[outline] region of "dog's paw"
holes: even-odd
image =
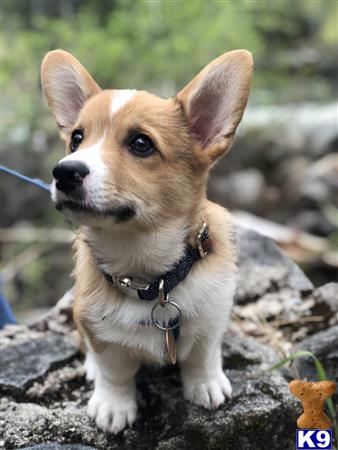
[[[136,402],[132,399],[120,398],[109,391],[105,390],[106,391],[94,392],[88,403],[88,410],[87,410],[89,417],[95,420],[97,427],[104,431],[117,434],[127,427],[132,425],[136,418],[137,408]]]
[[[185,399],[190,401],[193,403],[208,409],[216,409],[225,402],[225,397],[231,398],[232,394],[232,389],[230,381],[222,371],[216,376],[203,380],[186,377],[184,381],[184,395]]]

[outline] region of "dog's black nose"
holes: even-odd
[[[65,161],[56,165],[53,170],[53,176],[56,181],[56,187],[57,189],[66,193],[70,191],[74,190],[82,185],[83,180],[89,173],[89,169],[86,164],[79,161]]]

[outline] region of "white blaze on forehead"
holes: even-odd
[[[136,94],[137,90],[133,89],[134,90],[115,90],[112,95],[111,110],[111,116],[115,113],[123,106]]]

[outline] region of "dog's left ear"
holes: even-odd
[[[188,120],[190,129],[194,134],[201,146],[213,161],[230,149],[236,129],[242,117],[249,95],[253,66],[253,61],[251,53],[245,50],[236,50],[224,54],[210,63],[184,88],[177,94],[176,99],[182,105]]]

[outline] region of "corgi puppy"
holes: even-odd
[[[100,429],[116,434],[134,422],[137,413],[135,375],[142,363],[161,364],[180,362],[184,395],[187,400],[209,409],[218,408],[232,392],[231,385],[222,368],[221,343],[229,318],[236,282],[236,270],[232,220],[227,210],[207,200],[206,188],[209,171],[217,159],[229,151],[248,99],[253,65],[251,54],[244,50],[231,51],[215,59],[173,98],[163,99],[144,91],[132,90],[102,90],[78,60],[64,50],[48,52],[42,63],[41,76],[44,93],[66,146],[66,155],[53,169],[52,198],[56,205],[78,228],[75,243],[75,297],[74,318],[87,349],[85,365],[88,379],[94,380],[94,390],[88,405],[88,413]]]

